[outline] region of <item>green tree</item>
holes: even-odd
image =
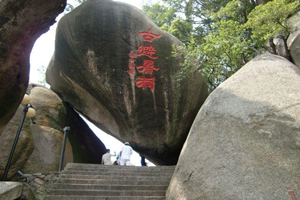
[[[249,15],[247,23],[246,22],[245,27],[251,29],[251,33],[252,33],[251,37],[259,47],[264,45],[266,40],[274,38],[276,36],[281,38],[284,40],[286,49],[287,49],[287,40],[292,30],[287,21],[289,17],[299,11],[300,7],[300,4],[298,0],[274,0],[269,2],[264,5],[260,5],[255,8]]]
[[[185,19],[178,13],[174,7],[168,7],[165,5],[160,4],[156,3],[157,4],[149,5],[144,5],[142,9],[145,14],[158,26],[163,30],[169,32],[180,40],[185,43],[189,42],[190,38],[190,35],[193,29],[193,24],[189,22],[189,21]]]
[[[242,66],[256,55],[263,47],[265,50],[265,41],[280,36],[286,42],[291,30],[287,25],[287,18],[299,10],[299,0],[252,0],[248,1],[240,0],[228,0],[224,1],[214,0],[164,0],[165,4],[172,8],[177,16],[185,16],[178,22],[186,22],[186,24],[176,22],[177,17],[171,20],[169,29],[164,29],[181,39],[186,44],[187,50],[175,49],[174,55],[184,52],[186,59],[182,66],[182,70],[177,77],[181,80],[184,76],[188,76],[191,71],[196,70],[201,70],[205,77],[211,91],[234,73]],[[171,28],[172,26],[177,28]]]
[[[214,12],[216,12],[220,10],[222,6],[225,6],[231,0],[163,0],[164,3],[170,7],[174,8],[175,9],[177,14],[181,16],[184,16],[187,21],[192,24],[194,28],[192,32],[193,36],[196,41],[197,41],[198,34],[199,35],[203,36],[207,32],[211,30],[213,22],[209,13]]]
[[[201,60],[199,60],[200,68],[204,74],[206,78],[207,82],[209,86],[209,90],[212,90],[229,77],[237,71],[238,69],[252,58],[254,52],[251,48],[247,48],[251,45],[251,41],[246,37],[244,32],[245,30],[243,26],[237,22],[233,20],[221,20],[213,25],[216,31],[212,31],[205,39],[205,41],[200,47],[199,53],[201,54]]]
[[[201,54],[201,60],[199,60],[200,69],[204,74],[210,90],[211,91],[233,74],[242,66],[252,58],[256,52],[253,46],[249,31],[244,26],[244,24],[247,20],[248,14],[254,8],[255,4],[238,0],[233,0],[228,2],[225,7],[221,7],[218,12],[210,12],[208,13],[213,22],[211,26],[212,28],[204,39],[204,42],[200,46],[199,54]]]
[[[170,27],[172,22],[176,17],[175,9],[173,8],[169,8],[164,5],[156,4],[152,4],[154,5],[144,5],[142,9],[145,14],[158,26],[161,27],[165,27],[165,29],[171,28]]]
[[[249,48],[252,46],[249,34],[243,25],[247,20],[247,16],[256,5],[254,2],[245,3],[237,0],[233,0],[224,5],[224,7],[221,6],[224,1],[193,1],[193,4],[195,11],[187,14],[188,18],[193,19],[193,29],[190,33],[190,38],[189,42],[185,42],[187,46],[187,51],[176,51],[175,56],[180,52],[185,52],[187,61],[183,63],[182,70],[177,77],[181,79],[185,76],[188,76],[194,70],[201,70],[204,75],[210,91],[211,91],[234,73],[243,65],[252,58],[254,52],[255,52],[253,48]],[[168,0],[169,3],[173,2],[175,6],[182,12],[189,9],[184,9],[182,1]],[[208,3],[217,4],[219,6],[213,6]],[[201,23],[197,23],[197,19],[201,21]]]

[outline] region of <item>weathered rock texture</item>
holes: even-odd
[[[61,153],[63,141],[63,128],[69,125],[71,129],[68,133],[68,142],[66,147],[64,165],[70,162],[100,163],[102,154],[105,154],[105,147],[102,142],[98,139],[76,112],[71,109],[68,105],[64,105],[61,99],[52,91],[46,88],[31,84],[27,92],[30,93],[31,103],[36,111],[36,115],[33,121],[26,119],[24,123],[13,159],[12,165],[9,171],[8,178],[11,178],[19,169],[24,173],[30,173],[58,171],[61,157]],[[0,148],[1,155],[0,160],[0,176],[2,176],[19,124],[23,111],[23,106],[20,106],[18,111],[0,135],[0,140],[4,141]]]
[[[175,164],[194,118],[207,95],[205,81],[199,73],[195,73],[186,79],[176,82],[174,76],[180,69],[181,58],[171,57],[172,45],[183,45],[180,41],[173,36],[161,30],[139,10],[127,4],[105,0],[91,0],[82,4],[73,11],[61,19],[58,25],[56,39],[56,48],[53,58],[47,70],[47,82],[51,85],[51,89],[60,95],[63,99],[97,126],[122,141],[129,141],[136,151],[145,154],[147,158],[157,164]],[[151,82],[142,86],[143,82],[138,81],[144,77],[149,78],[155,78],[155,86],[151,87]],[[155,62],[153,72],[143,71],[147,61],[151,69],[151,62]],[[146,39],[148,33],[157,35]],[[129,56],[131,51],[133,57],[131,62]]]
[[[236,73],[222,84],[209,96],[199,112],[193,125],[182,151],[167,193],[167,199],[185,199],[194,200],[198,199],[213,200],[258,200],[291,199],[293,192],[299,196],[300,164],[300,134],[299,130],[300,124],[300,70],[294,65],[281,57],[268,54],[264,54],[249,62]]]
[[[69,162],[77,162],[100,163],[102,154],[105,153],[105,147],[101,141],[99,140],[75,111],[67,105],[64,105],[61,99],[52,91],[43,87],[33,87],[30,92],[32,100],[31,102],[36,110],[35,124],[31,125],[31,131],[35,147],[34,151],[24,166],[22,170],[25,173],[44,172],[57,171],[60,163],[63,140],[63,128],[66,126],[70,126],[70,131],[68,131],[68,137],[69,139],[66,147],[64,165],[65,165]]]
[[[67,104],[64,104],[66,109],[67,113],[65,121],[66,125],[70,126],[71,130],[69,135],[68,133],[68,137],[72,146],[74,156],[73,161],[77,163],[96,163],[100,164],[102,156],[106,152],[106,148],[104,144],[99,139],[79,115],[76,111]]]
[[[287,44],[288,42],[288,47],[294,63],[299,67],[300,67],[300,29],[300,12],[298,12],[298,13],[290,18],[288,22],[289,22],[289,24],[292,28],[293,31],[292,32],[288,39]]]
[[[32,153],[34,149],[34,145],[30,129],[30,119],[25,119],[23,126],[14,155],[9,172],[7,177],[9,178],[13,176],[17,171],[21,169],[24,164]],[[2,177],[4,172],[7,161],[16,136],[20,121],[23,115],[23,111],[24,107],[20,105],[15,115],[10,121],[2,132],[0,132],[0,139],[1,143],[0,148],[0,177]]]
[[[12,181],[17,181],[24,184],[25,183],[29,185],[31,189],[32,192],[36,198],[36,199],[41,200],[45,199],[46,196],[49,192],[49,188],[56,182],[58,178],[60,173],[56,172],[50,172],[46,173],[40,173],[28,174],[24,174],[21,176],[17,176],[13,178],[16,178]],[[1,184],[0,186],[1,188]]]
[[[33,152],[27,161],[22,168],[22,172],[28,173],[41,172],[47,172],[58,171],[61,158],[61,154],[63,141],[63,136],[62,131],[57,130],[53,128],[43,126],[35,125],[31,125],[31,132],[33,136],[34,148]],[[64,159],[64,166],[69,162],[73,162],[73,158],[72,149],[69,141],[67,141]]]
[[[35,0],[37,1],[27,0],[22,1],[16,0],[2,0],[0,4],[0,132],[2,132],[5,126],[14,115],[24,95],[28,85],[29,71],[29,56],[33,45],[35,41],[41,34],[45,33],[54,22],[57,15],[64,10],[66,4],[66,0],[55,0],[51,1],[45,0]]]
[[[26,200],[34,200],[36,199],[32,191],[29,186],[25,183],[13,182],[0,182],[0,194],[1,200],[13,200],[17,199]]]
[[[59,167],[62,147],[63,139],[63,135],[62,131],[65,121],[66,111],[60,98],[52,91],[46,88],[40,87],[33,87],[30,92],[31,103],[36,111],[36,116],[34,119],[34,123],[30,127],[34,145],[34,150],[22,168],[22,172],[26,173],[43,172],[58,171]],[[66,147],[65,162],[72,162],[73,160],[72,150],[69,142]]]

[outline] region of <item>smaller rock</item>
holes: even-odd
[[[281,56],[289,60],[290,58],[290,56],[285,44],[285,42],[282,38],[276,37],[273,40],[274,46],[275,44],[276,54]]]
[[[36,199],[35,195],[34,195],[32,190],[28,184],[23,184],[23,188],[21,197],[20,198],[20,199],[25,200],[36,200]]]
[[[298,12],[298,13],[290,18],[289,21],[288,20],[290,27],[291,25],[293,31],[291,33],[287,41],[288,48],[289,50],[294,63],[296,66],[300,67],[300,56],[299,58],[300,50],[300,12]]]
[[[54,172],[55,173],[51,172],[48,173],[43,173],[27,174],[23,174],[26,178],[21,181],[25,184],[27,184],[30,186],[31,190],[34,195],[36,199],[43,200],[48,193],[47,187],[48,189],[58,177],[60,173]],[[25,191],[23,190],[24,195],[22,196],[25,196]]]
[[[68,134],[68,140],[65,153],[65,158],[64,163],[73,162],[100,163],[101,159],[99,159],[105,152],[105,146],[93,132],[74,109],[68,105],[63,103],[59,96],[51,90],[37,85],[30,85],[28,90],[32,99],[31,102],[36,111],[35,124],[31,126],[31,130],[34,142],[36,147],[34,152],[30,159],[31,167],[27,161],[27,166],[23,169],[25,173],[46,172],[53,171],[54,165],[58,165],[60,161],[62,141],[63,141],[63,133],[62,131],[65,126],[70,126],[71,130]],[[42,169],[44,170],[34,171],[34,169]],[[54,157],[54,153],[56,158],[54,163]],[[37,163],[42,165],[38,167]],[[48,155],[51,159],[47,158]],[[55,134],[55,136],[50,134]]]
[[[1,182],[0,185],[0,196],[2,200],[7,200],[16,199],[20,197],[22,193],[22,183],[12,182]]]

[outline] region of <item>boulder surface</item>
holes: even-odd
[[[189,77],[179,80],[175,78],[181,68],[183,56],[172,57],[173,46],[179,46],[183,45],[177,38],[161,30],[144,14],[136,8],[127,4],[108,0],[90,0],[82,4],[60,20],[57,30],[55,52],[47,70],[46,79],[56,93],[66,102],[104,131],[112,135],[123,142],[128,141],[135,150],[144,154],[146,158],[157,164],[175,164],[192,123],[199,109],[207,96],[207,89],[204,79],[200,73],[194,72]]]
[[[198,114],[183,148],[167,193],[167,199],[185,199],[194,200],[198,199],[213,200],[256,200],[261,199],[266,200],[299,198],[300,176],[300,103],[300,70],[293,64],[281,57],[269,54],[264,54],[249,62],[236,73],[219,86],[207,99]]]
[[[33,2],[29,0],[20,1],[18,0],[6,0],[0,2],[0,82],[0,133],[2,132],[6,125],[14,115],[18,107],[22,100],[28,86],[29,74],[29,59],[32,47],[37,38],[48,30],[49,28],[55,21],[56,16],[63,11],[66,5],[66,0],[55,0],[51,1],[45,0],[36,0]]]

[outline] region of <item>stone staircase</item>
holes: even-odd
[[[140,167],[128,166],[105,166],[97,164],[89,164],[69,163],[49,190],[49,195],[46,196],[45,200],[122,200],[141,200],[145,199],[150,200],[158,200],[165,199],[165,194],[175,167],[175,166]]]

